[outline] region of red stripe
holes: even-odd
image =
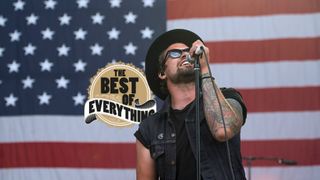
[[[92,168],[135,168],[135,144],[106,143],[56,143],[42,142],[40,143],[10,143],[0,144],[0,168],[21,167],[69,167]]]
[[[289,60],[307,60],[320,59],[320,52],[319,50],[320,38],[302,38],[300,39],[283,39],[275,40],[253,41],[243,41],[221,42],[206,42],[206,45],[212,52],[211,62],[223,63],[244,62],[259,62]]]
[[[249,112],[265,112],[288,111],[307,111],[320,110],[320,87],[297,87],[295,88],[279,88],[257,89],[239,89],[240,93],[241,93],[246,104]]]
[[[320,1],[318,0],[275,0],[230,0],[225,1],[217,0],[186,0],[182,1],[176,0],[167,0],[167,15],[168,19],[180,19],[184,18],[207,17],[214,17],[237,16],[254,16],[259,15],[282,14],[305,13],[312,13],[320,11]]]
[[[0,144],[0,155],[1,159],[0,164],[0,168],[35,167],[51,167],[84,168],[135,168],[135,158],[136,160],[135,144],[133,143],[122,144],[118,143],[107,143],[103,144],[99,143],[54,143],[42,142],[40,143],[4,143]],[[271,157],[271,156],[298,161],[299,165],[320,165],[320,139],[314,140],[304,140],[262,141],[242,141],[242,151],[243,157],[253,156],[262,157]],[[274,161],[256,161],[252,164],[255,166],[274,166],[279,165]]]
[[[320,139],[316,139],[314,140],[287,140],[253,141],[246,141],[242,142],[242,153],[243,157],[247,157],[251,156],[256,157],[262,157],[266,158],[271,157],[276,157],[296,161],[298,166],[309,165],[320,165]],[[272,166],[279,165],[277,161],[271,160],[256,160],[251,162],[253,162],[253,166]],[[247,161],[244,161],[244,164],[247,165]]]

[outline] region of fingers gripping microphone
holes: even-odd
[[[197,46],[196,50],[195,51],[195,55],[201,55],[204,51],[204,46],[200,45],[202,46]]]
[[[197,47],[194,53],[194,56],[198,56],[202,54],[204,52],[204,48],[201,44],[201,46],[197,46]],[[192,58],[190,54],[188,54],[186,58],[186,62],[187,61],[192,64],[194,63],[195,59],[193,56]]]
[[[186,58],[186,62],[187,61],[192,64],[194,64],[195,59],[190,56],[192,55],[188,54]]]

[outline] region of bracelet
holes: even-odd
[[[202,79],[210,78],[214,80],[215,78],[211,76],[210,75],[209,73],[205,73],[201,75],[201,79],[204,80]]]

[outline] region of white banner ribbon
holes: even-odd
[[[92,98],[85,103],[84,113],[86,122],[89,123],[96,119],[95,115],[98,114],[114,117],[132,123],[139,124],[142,120],[156,112],[156,103],[154,102],[150,103],[150,101],[155,101],[153,100],[149,100],[149,101],[145,103],[153,106],[149,107],[145,107],[145,105],[139,105],[139,107],[134,107],[126,105],[110,100],[103,99],[99,98]]]

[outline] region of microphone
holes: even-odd
[[[202,46],[197,46],[196,50],[195,51],[195,55],[201,55],[204,51],[204,46],[200,45]]]
[[[287,165],[297,165],[297,162],[293,160],[283,159],[278,159],[278,163],[280,164]]]
[[[193,57],[192,58],[190,54],[188,54],[186,58],[186,61],[190,63],[190,64],[194,64],[195,60]]]
[[[194,53],[194,56],[198,56],[202,54],[204,52],[204,48],[201,44],[201,46],[197,46],[197,47]],[[192,58],[190,54],[188,54],[186,58],[186,61],[192,64],[194,64],[195,60],[195,59],[193,56]]]

